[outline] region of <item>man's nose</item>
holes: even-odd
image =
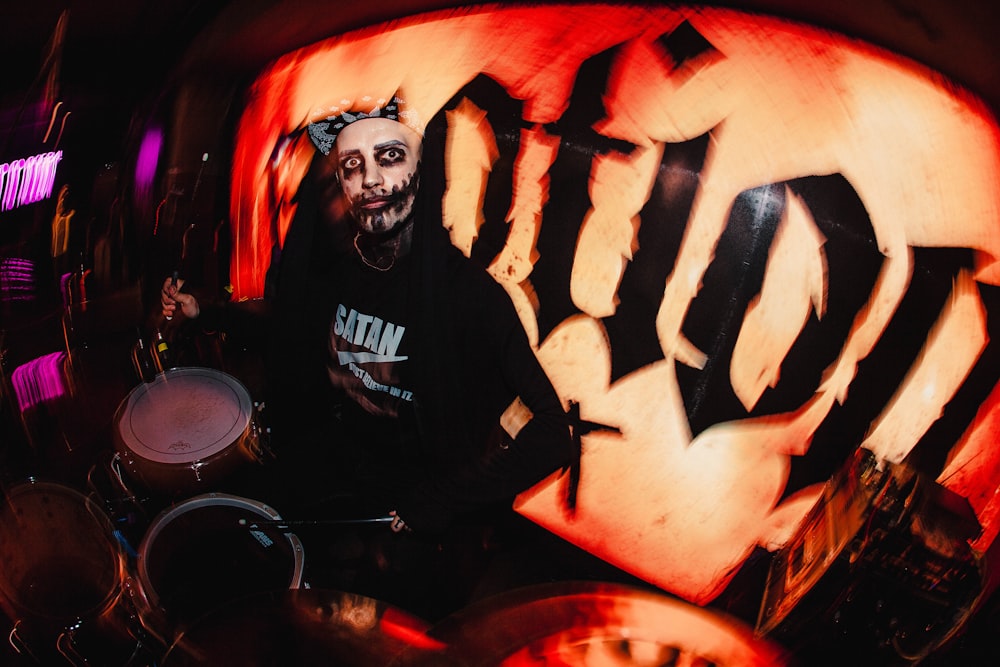
[[[364,187],[374,187],[380,185],[382,181],[381,171],[377,165],[371,164],[366,166],[365,170],[363,183]]]

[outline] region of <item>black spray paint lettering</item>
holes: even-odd
[[[821,383],[822,373],[839,354],[853,322],[872,294],[884,258],[877,245],[872,223],[855,189],[841,174],[803,177],[764,185],[739,194],[730,204],[730,214],[700,288],[683,321],[682,334],[707,355],[707,364],[700,370],[677,364],[678,381],[693,435],[722,422],[785,412],[806,404]],[[570,283],[578,237],[592,203],[587,193],[593,158],[614,151],[627,156],[635,147],[622,139],[604,136],[592,128],[607,115],[603,103],[618,46],[593,56],[581,65],[565,113],[544,130],[559,141],[559,149],[547,175],[550,185],[536,246],[539,257],[529,278],[538,299],[539,344],[561,323],[581,312],[571,298]],[[826,241],[823,250],[829,268],[827,313],[810,317],[785,359],[780,379],[749,411],[739,402],[728,378],[734,347],[751,299],[759,294],[776,228],[786,210],[788,192],[801,199]],[[682,143],[666,143],[655,185],[639,217],[638,250],[626,267],[617,292],[618,306],[614,315],[602,319],[612,348],[612,383],[645,366],[665,359],[654,325],[664,283],[674,266],[691,213],[713,132]],[[512,198],[520,128],[528,127],[521,104],[489,77],[481,75],[456,94],[443,111],[466,99],[485,111],[500,153],[491,169],[483,204],[484,222],[471,252],[484,265],[497,256],[510,225],[506,217]],[[911,321],[897,315],[871,354],[873,373],[861,367],[846,405],[824,423],[813,439],[843,449],[856,447],[874,417],[899,385],[927,336],[930,316],[915,331]],[[903,302],[926,302],[925,312],[936,315],[952,278],[969,258],[952,258],[948,250],[929,249],[920,254],[934,267],[943,263],[944,271],[928,272],[923,283],[909,285]],[[659,39],[666,72],[703,55],[719,56],[711,44],[686,23]],[[909,336],[889,335],[908,328]]]

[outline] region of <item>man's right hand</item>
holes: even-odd
[[[392,518],[390,525],[390,529],[395,533],[405,532],[409,533],[413,531],[404,521],[394,509],[388,513]]]
[[[200,308],[197,299],[192,295],[181,291],[185,281],[181,279],[176,280],[172,277],[167,277],[161,289],[161,303],[162,313],[165,318],[170,319],[174,317],[178,311],[188,318],[196,318],[200,313]]]

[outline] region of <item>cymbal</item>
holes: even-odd
[[[437,653],[405,651],[391,664],[395,667],[527,667],[540,666],[581,667],[594,665],[650,667],[669,664],[729,666],[734,667],[778,667],[789,664],[785,650],[772,643],[755,639],[751,628],[727,615],[661,594],[624,585],[592,582],[558,582],[515,590],[472,604],[433,626],[428,634],[446,647]]]
[[[359,595],[339,591],[302,588],[256,594],[228,603],[204,616],[179,635],[164,657],[162,667],[233,665],[256,667],[285,665],[308,666],[384,667],[405,650],[416,656],[424,651],[435,652],[442,647],[425,636],[428,624],[415,616],[379,601]]]

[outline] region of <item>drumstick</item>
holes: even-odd
[[[285,529],[293,527],[306,526],[327,526],[348,525],[367,524],[388,523],[392,521],[394,517],[390,516],[349,519],[300,520],[261,520],[250,523],[244,517],[238,520],[238,525],[252,528],[271,527],[279,529]]]
[[[174,269],[171,279],[170,286],[175,286],[179,278],[179,271]],[[165,319],[168,321],[172,320],[172,316],[165,316]]]

